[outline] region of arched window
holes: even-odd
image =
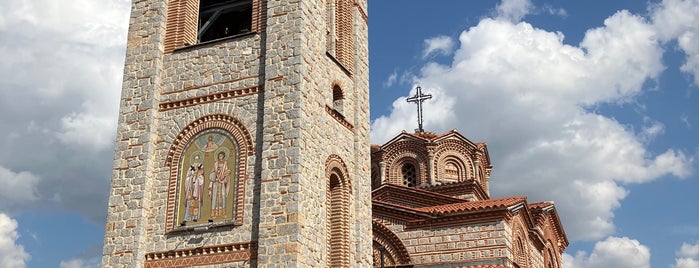
[[[332,89],[333,103],[333,109],[342,114],[343,113],[344,99],[344,94],[340,86],[336,84],[335,84]]]
[[[328,250],[328,259],[329,267],[349,267],[349,232],[350,188],[349,181],[346,176],[347,170],[344,164],[338,156],[332,155],[326,163],[327,184],[326,197],[326,215],[328,242],[327,248]]]
[[[411,163],[405,163],[401,168],[401,172],[403,180],[403,185],[410,187],[412,187],[416,186],[417,182],[417,174],[415,166]]]

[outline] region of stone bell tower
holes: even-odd
[[[372,242],[369,134],[367,2],[361,0],[133,0],[131,14],[102,263],[103,267],[365,267],[372,266]]]

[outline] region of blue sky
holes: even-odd
[[[456,128],[470,140],[487,142],[494,168],[491,184],[492,196],[527,195],[530,201],[554,200],[571,242],[565,256],[566,267],[699,267],[699,227],[697,158],[699,145],[699,1],[525,1],[369,1],[372,143],[382,143],[401,131],[415,129],[416,106],[404,102],[418,84],[435,98],[425,102],[425,129],[439,133]],[[130,0],[77,0],[65,5],[52,0],[7,0],[0,2],[0,100],[0,216],[0,267],[96,267],[99,263],[111,166]]]

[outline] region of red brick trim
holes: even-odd
[[[338,155],[332,154],[327,159],[325,164],[326,172],[326,207],[327,211],[326,230],[327,234],[326,245],[328,256],[328,261],[331,267],[349,267],[350,261],[349,257],[350,253],[350,242],[349,238],[350,228],[349,224],[350,218],[349,212],[350,208],[351,184],[348,170],[343,160]]]
[[[353,132],[354,130],[354,125],[347,121],[343,115],[339,112],[327,105],[325,107],[326,112],[337,121],[342,125],[349,130]]]
[[[363,8],[357,1],[353,2],[353,6],[356,7],[365,23],[368,24],[368,16],[364,9]]]
[[[180,158],[187,144],[200,133],[208,129],[215,128],[224,130],[231,134],[238,147],[238,153],[236,166],[237,170],[236,205],[236,210],[232,224],[235,225],[242,225],[243,221],[245,189],[246,181],[248,176],[247,171],[247,165],[248,157],[253,155],[255,151],[252,142],[252,137],[243,124],[235,118],[228,115],[220,114],[213,114],[205,116],[194,121],[182,129],[179,134],[173,142],[166,158],[165,166],[170,167],[170,175],[168,183],[168,194],[166,215],[166,232],[172,231],[175,226],[178,186],[177,184],[178,180]]]
[[[220,264],[225,263],[245,261],[257,258],[257,242],[251,242],[247,243],[239,243],[201,247],[175,250],[145,253],[144,268],[167,267],[188,267],[200,265]]]
[[[179,100],[163,102],[159,104],[159,111],[164,111],[181,108],[227,99],[255,94],[259,92],[260,87],[256,86],[242,88],[219,92],[212,93],[200,96],[192,97]]]
[[[402,265],[407,265],[411,263],[410,255],[399,237],[378,221],[373,220],[372,225],[373,241],[374,267],[380,266],[380,253],[377,247],[381,246],[385,248],[384,257],[384,264],[389,266]]]

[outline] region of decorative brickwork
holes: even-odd
[[[221,245],[175,250],[146,253],[144,267],[147,268],[157,268],[161,267],[166,268],[185,267],[189,267],[201,265],[206,265],[227,263],[245,261],[249,261],[257,257],[257,247],[256,243],[236,243],[232,244]]]
[[[373,235],[374,243],[373,241],[374,266],[380,266],[382,256],[383,258],[383,263],[387,266],[391,266],[406,265],[411,263],[411,259],[407,250],[399,238],[391,231],[378,221],[374,220],[372,223],[373,229]]]
[[[193,45],[197,43],[198,14],[199,4],[199,0],[169,0],[167,7],[167,19],[164,51],[171,52],[177,48],[189,45]]]
[[[192,106],[202,104],[213,102],[221,100],[244,96],[258,93],[259,87],[257,86],[253,86],[244,88],[226,91],[212,93],[201,96],[193,97],[188,98],[180,100],[170,101],[160,103],[159,106],[160,111],[164,111]]]
[[[350,208],[349,199],[351,192],[351,186],[346,166],[340,157],[336,155],[330,155],[326,162],[326,173],[328,183],[327,190],[327,204],[328,230],[329,236],[327,240],[329,261],[331,267],[349,267],[349,210]]]
[[[336,60],[350,75],[354,69],[354,57],[355,49],[354,45],[353,26],[354,16],[353,7],[358,7],[357,10],[362,10],[359,4],[350,0],[329,0],[327,6],[328,13],[326,22],[327,26],[327,33],[326,38],[328,54]]]
[[[251,136],[242,124],[236,119],[227,115],[216,114],[203,117],[186,126],[180,133],[177,140],[174,141],[168,155],[166,164],[170,167],[170,178],[168,184],[168,191],[166,229],[168,231],[175,229],[177,226],[175,221],[177,209],[178,179],[180,172],[178,163],[180,162],[185,146],[191,142],[193,138],[203,131],[214,128],[221,129],[230,133],[237,143],[236,172],[235,199],[234,221],[230,224],[238,225],[242,224],[246,181],[248,176],[247,171],[247,162],[248,156],[254,153]]]
[[[334,119],[339,123],[346,128],[351,131],[354,131],[354,126],[348,121],[345,118],[341,113],[334,109],[329,106],[326,105],[325,108],[326,112]]]
[[[485,143],[473,143],[453,130],[441,135],[429,132],[417,133],[402,133],[382,146],[372,145],[372,183],[377,184],[372,193],[372,206],[374,225],[374,266],[377,267],[383,249],[385,265],[400,267],[494,267],[560,268],[560,257],[568,242],[551,202],[528,204],[525,195],[491,199],[487,192],[491,166]],[[425,174],[419,185],[403,184],[406,174],[412,174],[412,167],[419,167],[417,173]],[[396,262],[395,248],[405,248],[410,262]],[[395,235],[399,240],[388,240],[387,231]],[[383,182],[380,175],[388,178]]]

